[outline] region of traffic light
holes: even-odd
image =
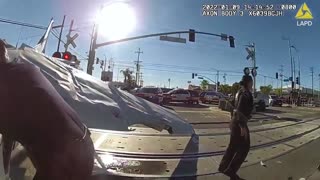
[[[59,58],[61,58],[61,52],[57,52],[53,53],[52,57]]]
[[[229,36],[229,39],[230,47],[235,48],[234,36],[233,38],[233,36]]]
[[[276,79],[278,79],[278,71],[276,74]]]
[[[217,82],[217,86],[219,87],[220,86],[220,82]]]
[[[191,29],[189,29],[189,41],[191,42],[195,42],[195,30]]]
[[[296,77],[296,84],[300,84],[299,79],[299,77]]]
[[[192,75],[192,79],[194,79],[195,74],[193,72]]]
[[[69,52],[65,52],[64,51],[63,56],[62,58],[66,60],[70,61],[72,57],[72,54]]]
[[[99,64],[100,59],[98,58],[96,58],[96,64]]]

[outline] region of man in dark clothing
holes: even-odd
[[[226,175],[230,177],[231,180],[241,180],[241,178],[237,175],[237,171],[240,169],[241,165],[244,161],[250,149],[250,141],[249,130],[247,125],[247,121],[251,118],[251,113],[253,109],[253,97],[251,92],[253,83],[251,76],[245,75],[240,83],[241,87],[237,94],[235,98],[235,109],[233,113],[232,118],[230,125],[231,134],[230,139],[229,145],[227,149],[221,162],[218,170]]]
[[[8,171],[11,148],[14,141],[20,142],[25,148],[37,172],[34,179],[39,180],[87,180],[91,176],[94,160],[94,148],[92,140],[90,138],[90,133],[86,126],[82,124],[76,112],[67,104],[37,67],[28,63],[16,62],[18,63],[10,62],[4,42],[0,41],[0,132],[3,136],[3,142],[5,147],[10,147],[4,150],[5,171]]]

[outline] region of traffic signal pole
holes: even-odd
[[[88,74],[92,75],[92,68],[94,63],[95,55],[95,50],[100,47],[117,43],[124,42],[132,40],[141,39],[151,37],[162,36],[176,34],[188,34],[192,31],[181,31],[169,32],[152,34],[139,36],[117,40],[101,43],[97,44],[98,26],[99,25],[95,24],[93,29],[93,33],[92,37],[91,42],[89,53],[89,57],[88,61],[87,72]],[[225,38],[229,39],[230,43],[230,46],[234,48],[234,38],[233,36],[229,36],[225,37],[219,34],[210,33],[197,31],[195,31],[191,33],[193,33],[200,34]]]

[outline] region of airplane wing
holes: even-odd
[[[38,43],[35,47],[35,49],[34,47],[35,51],[42,53],[45,53],[45,49],[47,44],[48,38],[53,25],[53,21],[54,22],[52,18],[45,33],[41,38]]]

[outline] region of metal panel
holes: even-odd
[[[113,157],[109,155],[100,155],[105,163],[108,169],[108,173],[114,174],[122,176],[141,177],[181,177],[201,175],[207,175],[217,173],[217,169],[220,162],[223,156],[214,156],[195,159],[191,158],[185,159],[138,159],[129,158]],[[288,146],[279,144],[275,146],[264,148],[265,149],[254,150],[250,152],[244,164],[246,166],[258,163],[261,161],[265,161],[283,154],[293,149]],[[106,173],[96,164],[94,174],[100,174]]]
[[[179,160],[181,159],[155,159],[151,160],[143,159],[137,159],[125,158],[113,157],[111,158],[107,155],[105,159],[103,155],[100,155],[101,159],[105,162],[109,174],[114,174],[122,176],[137,177],[180,177],[200,175],[209,174],[217,172],[218,163],[211,158],[187,159]],[[107,173],[99,168],[96,163],[93,174],[102,174]]]

